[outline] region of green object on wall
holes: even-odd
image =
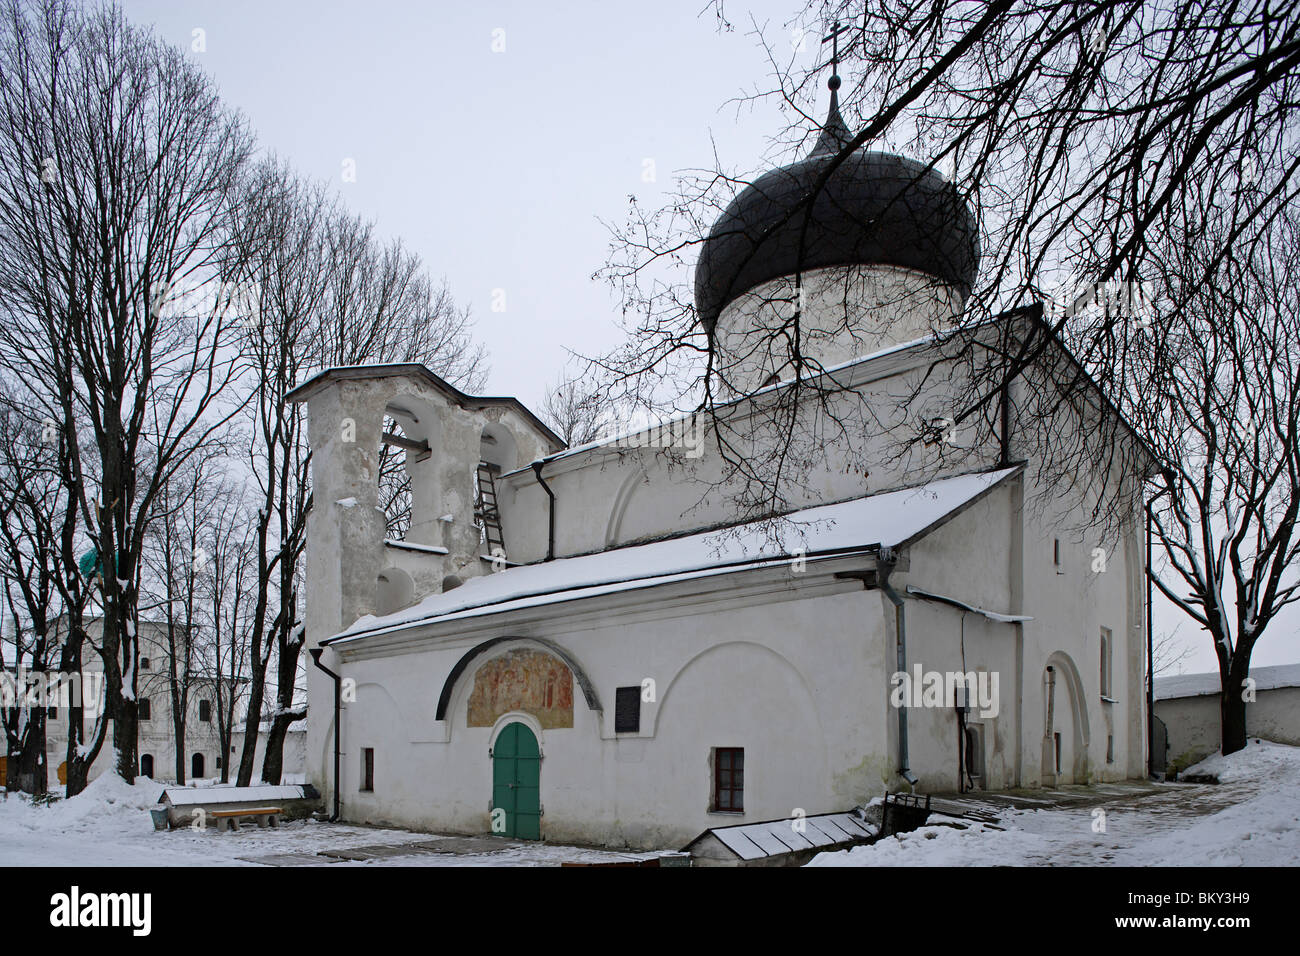
[[[536,737],[527,726],[519,722],[512,722],[503,729],[493,746],[493,809],[505,810],[504,835],[521,839],[540,840],[540,750]]]

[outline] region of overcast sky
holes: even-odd
[[[599,220],[619,220],[632,193],[650,207],[678,170],[711,166],[715,144],[723,166],[752,171],[773,155],[769,138],[783,127],[774,105],[738,111],[730,100],[761,81],[768,69],[766,55],[749,31],[751,14],[774,39],[792,40],[787,22],[797,3],[769,0],[726,6],[735,31],[721,32],[704,0],[656,0],[652,2],[343,2],[332,0],[122,0],[129,19],[147,25],[194,58],[216,80],[226,101],[246,114],[264,147],[283,155],[305,174],[333,182],[352,210],[374,219],[382,235],[399,236],[474,314],[476,337],[490,350],[489,394],[514,395],[535,408],[564,368],[568,349],[592,354],[619,344],[618,307],[608,288],[590,279],[606,258],[609,236]],[[1186,673],[1217,669],[1208,637],[1181,614],[1156,613],[1157,630],[1173,630],[1193,652],[1180,669]],[[1300,657],[1294,612],[1275,624],[1254,654],[1255,665],[1292,662]],[[808,42],[798,62],[814,62],[820,44]],[[505,312],[493,312],[494,290],[504,291]],[[347,161],[355,168],[355,182],[343,181]],[[655,182],[644,181],[648,161],[653,163]]]
[[[566,363],[566,348],[589,352],[618,344],[617,305],[607,286],[590,279],[606,257],[609,234],[599,221],[622,218],[630,193],[649,201],[671,182],[672,170],[711,164],[713,136],[726,163],[752,169],[780,124],[775,112],[738,111],[726,102],[760,78],[766,63],[738,8],[728,8],[737,30],[722,34],[703,0],[657,0],[653,3],[505,2],[347,2],[283,0],[124,0],[124,11],[191,55],[216,80],[226,100],[248,116],[263,145],[290,159],[303,173],[333,182],[353,210],[375,219],[382,233],[401,237],[474,313],[476,335],[490,351],[489,391],[537,404]],[[756,14],[782,33],[791,4],[756,4]],[[494,289],[504,291],[505,313],[492,312]],[[343,181],[344,160],[355,161],[355,182]],[[653,161],[654,184],[642,180],[648,161]],[[196,28],[206,49],[196,53]]]

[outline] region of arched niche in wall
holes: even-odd
[[[479,661],[487,656],[489,651],[493,651],[492,657],[501,656],[507,645],[539,651],[563,664],[570,674],[588,709],[598,713],[602,708],[594,685],[582,666],[569,652],[553,641],[539,638],[496,637],[480,643],[466,652],[451,669],[444,682],[437,703],[435,719],[440,721],[448,719],[453,693],[462,676],[476,671]],[[471,685],[468,689],[471,696],[474,689]]]
[[[378,574],[375,605],[377,614],[381,616],[392,613],[408,606],[414,602],[414,583],[411,577],[400,569],[388,567]]]
[[[1055,785],[1087,782],[1089,770],[1090,725],[1084,686],[1077,667],[1068,653],[1056,650],[1047,660],[1042,676],[1044,701],[1044,737],[1042,775],[1045,784]]]
[[[498,423],[491,423],[483,428],[480,437],[480,461],[493,466],[499,474],[516,470],[518,455],[517,444],[510,429]]]

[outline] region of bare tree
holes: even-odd
[[[250,631],[248,589],[255,578],[257,565],[253,551],[253,523],[245,513],[241,497],[231,485],[223,485],[215,496],[216,506],[210,515],[209,542],[211,549],[211,572],[206,581],[206,599],[208,603],[208,638],[201,655],[205,665],[205,675],[214,689],[217,728],[223,757],[220,770],[222,783],[229,782],[233,735],[241,708],[246,702],[249,680]]]
[[[334,265],[321,313],[315,360],[320,368],[372,362],[421,362],[455,386],[471,392],[482,388],[488,371],[484,348],[471,342],[469,309],[457,305],[445,281],[434,285],[417,255],[407,251],[399,239],[380,244],[373,223],[337,210],[329,225],[329,244]],[[385,511],[387,536],[401,541],[410,523],[410,481],[405,468],[405,450],[386,443],[381,449],[379,468],[380,505]],[[384,431],[401,435],[400,424],[388,418]]]
[[[9,641],[0,640],[0,675],[13,668],[13,684],[5,689],[16,696],[0,712],[5,738],[7,792],[47,793],[49,783],[46,756],[47,680],[58,668],[60,592],[55,581],[59,568],[57,517],[67,512],[59,506],[66,497],[50,445],[58,437],[30,420],[16,404],[13,388],[7,388],[0,404],[0,573],[4,579],[4,624],[8,625]]]
[[[326,254],[324,218],[328,213],[323,188],[304,183],[279,162],[267,161],[257,168],[243,187],[246,199],[237,240],[247,252],[246,296],[254,304],[242,348],[252,382],[252,437],[249,466],[257,484],[257,511],[255,527],[256,587],[249,628],[249,695],[237,784],[246,787],[251,781],[266,689],[267,670],[277,646],[288,642],[297,622],[298,566],[305,543],[308,456],[302,436],[303,418],[284,398],[311,365],[310,354],[313,318],[332,266]]]
[[[809,242],[832,179],[849,158],[868,144],[918,159],[916,183],[938,174],[974,217],[979,239],[979,272],[958,315],[936,317],[930,333],[951,344],[944,359],[959,386],[946,413],[956,427],[991,434],[1007,387],[1034,390],[1034,415],[1049,423],[1099,389],[1116,403],[1118,414],[1099,418],[1091,443],[1064,442],[1049,428],[1023,428],[1023,452],[1035,461],[1044,495],[1056,494],[1079,473],[1135,469],[1137,452],[1121,441],[1135,344],[1134,310],[1104,306],[1158,275],[1173,252],[1168,242],[1186,184],[1200,182],[1230,197],[1228,224],[1203,279],[1214,282],[1235,244],[1296,196],[1299,157],[1293,125],[1300,33],[1296,4],[1094,3],[873,3],[817,0],[793,8],[788,23],[750,25],[769,57],[768,79],[737,97],[737,106],[775,101],[790,118],[786,128],[771,131],[781,152],[807,154],[815,140],[830,151],[818,173],[763,231],[738,236],[747,247],[738,271],[774,243],[793,242],[798,253],[791,281],[768,304],[775,321],[753,350],[772,353],[773,374],[797,381],[764,408],[773,441],[761,461],[716,411],[767,383],[738,378],[713,327],[697,313],[687,266],[732,199],[755,180],[718,162],[682,178],[663,206],[647,209],[633,201],[626,221],[613,226],[609,261],[599,273],[621,296],[630,340],[612,355],[593,357],[607,392],[635,405],[712,411],[716,446],[728,467],[722,483],[748,518],[781,512],[817,458],[798,446],[797,409],[837,393],[812,347],[819,333],[801,307],[800,291],[813,267]],[[849,428],[826,406],[822,434],[864,468],[870,464],[857,422]],[[817,43],[839,23],[838,108],[826,124],[818,123],[831,45]],[[1079,360],[1067,378],[1027,374],[1060,343]],[[888,247],[889,215],[862,224],[863,242]],[[1126,501],[1102,501],[1091,521],[1123,521]],[[1004,317],[1044,309],[1041,334]],[[733,29],[722,2],[711,5],[722,29]],[[854,318],[847,300],[837,332],[850,331]],[[924,428],[915,428],[910,444],[925,443]],[[1256,187],[1248,194],[1236,189],[1246,179]],[[874,434],[889,423],[868,421]]]
[[[86,735],[81,656],[90,642],[83,623],[92,594],[79,575],[75,556],[83,541],[80,504],[72,474],[73,457],[64,431],[45,415],[48,407],[39,393],[12,379],[0,391],[0,532],[0,571],[5,581],[5,598],[14,635],[13,661],[45,676],[57,673],[60,706],[66,696],[67,708],[56,715],[69,726],[65,764],[67,795],[74,795],[84,789],[91,764],[99,753],[107,726],[103,709],[94,702],[96,721]],[[44,760],[47,713],[10,711],[6,715],[6,730],[11,759],[6,765],[40,790],[49,785]]]
[[[541,414],[569,447],[584,445],[601,437],[614,427],[615,417],[601,393],[601,389],[579,377],[561,377],[543,400]]]
[[[396,241],[381,246],[371,224],[348,214],[328,198],[323,187],[305,182],[280,162],[269,161],[249,180],[240,243],[248,252],[247,290],[256,302],[257,323],[248,330],[244,350],[254,394],[250,466],[259,486],[256,593],[250,627],[248,703],[237,783],[247,786],[253,774],[259,724],[270,721],[261,779],[275,783],[280,781],[284,737],[290,725],[306,716],[298,688],[303,631],[299,622],[307,512],[310,506],[309,455],[302,407],[284,401],[291,389],[324,368],[372,362],[420,361],[457,384],[474,386],[484,375],[482,352],[468,341],[468,313],[456,307],[445,285],[436,288],[428,279],[419,260]],[[381,463],[394,533],[400,536],[406,484],[400,456],[390,451]],[[274,701],[267,705],[268,670],[275,661]]]
[[[233,271],[227,237],[238,178],[252,147],[243,119],[223,107],[211,82],[179,52],[127,23],[118,9],[84,12],[64,0],[27,4],[12,0],[4,5],[0,52],[0,280],[10,319],[0,329],[0,354],[22,377],[45,387],[46,415],[55,421],[71,451],[71,484],[96,554],[97,581],[104,607],[101,654],[119,775],[132,781],[137,771],[138,576],[148,519],[160,490],[187,458],[237,411],[218,402],[234,376],[228,299],[218,289]],[[93,469],[82,459],[82,430],[95,457]],[[196,287],[211,294],[181,297]]]
[[[1191,649],[1177,640],[1177,626],[1173,630],[1164,632],[1154,637],[1152,648],[1152,671],[1155,676],[1172,671],[1180,666],[1191,654]]]
[[[1228,224],[1213,194],[1189,185],[1188,195],[1200,194],[1202,214],[1187,222],[1180,237],[1181,261],[1161,281],[1186,305],[1145,329],[1148,373],[1135,383],[1144,401],[1135,404],[1138,425],[1157,450],[1163,466],[1150,509],[1152,527],[1165,559],[1149,571],[1159,591],[1210,636],[1220,665],[1223,752],[1230,753],[1245,747],[1249,667],[1253,649],[1283,608],[1300,600],[1300,540],[1294,528],[1300,508],[1300,298],[1294,279],[1300,267],[1300,209],[1285,210],[1256,241],[1242,243],[1220,268],[1220,279],[1209,284],[1201,280]]]
[[[1295,368],[1295,330],[1242,287],[1267,288],[1264,248],[1284,259],[1273,224],[1294,212],[1300,183],[1296,115],[1300,62],[1300,5],[1294,2],[1192,3],[939,2],[815,0],[796,7],[783,25],[749,24],[769,58],[769,78],[738,96],[737,106],[775,101],[789,120],[774,132],[779,154],[821,152],[817,173],[782,202],[778,218],[751,232],[722,214],[756,178],[714,163],[682,178],[663,206],[647,210],[633,200],[626,221],[614,226],[604,277],[620,296],[628,319],[629,343],[610,355],[591,357],[606,392],[646,406],[706,409],[725,472],[719,481],[743,518],[779,514],[818,463],[807,437],[814,433],[865,470],[873,437],[889,432],[901,457],[932,440],[915,408],[925,383],[897,400],[919,422],[909,431],[876,410],[832,400],[845,391],[819,362],[819,334],[855,335],[851,296],[811,318],[803,303],[811,275],[824,264],[810,254],[837,172],[868,146],[913,157],[910,189],[943,179],[950,223],[967,208],[978,236],[979,268],[957,309],[935,309],[927,335],[943,349],[930,374],[951,383],[943,421],[992,440],[1013,393],[1017,455],[1028,460],[1042,501],[1070,494],[1080,475],[1143,475],[1152,449],[1164,467],[1153,508],[1173,571],[1156,577],[1160,589],[1213,635],[1224,684],[1224,749],[1230,752],[1244,742],[1241,682],[1262,629],[1294,596],[1294,465],[1287,370]],[[699,314],[684,265],[718,240],[738,243],[736,275],[777,242],[794,249],[792,272],[757,308],[771,323],[755,330],[743,359],[765,362],[772,379],[742,376],[711,316]],[[1080,518],[1104,536],[1131,515],[1132,482],[1106,482]],[[753,416],[732,428],[724,411],[774,380],[793,382],[758,407],[766,442],[755,448]],[[859,242],[885,250],[907,203],[889,202],[884,215],[859,223]],[[833,49],[840,55],[827,122],[820,123],[821,83]],[[723,2],[711,4],[720,28],[732,30]],[[1150,447],[1125,439],[1131,422]],[[1060,423],[1072,415],[1084,427],[1066,431]]]
[[[162,669],[140,677],[141,691],[163,691],[170,705],[174,741],[176,782],[183,785],[186,779],[187,723],[192,692],[211,681],[204,657],[211,625],[207,595],[212,567],[213,527],[221,502],[221,445],[214,443],[192,457],[158,494],[142,559],[141,611],[146,600],[153,615],[162,619],[165,657]]]

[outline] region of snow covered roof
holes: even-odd
[[[688,849],[711,835],[742,860],[751,860],[866,840],[876,837],[876,829],[854,813],[842,812],[708,829],[689,844]]]
[[[761,522],[519,567],[471,578],[454,590],[429,596],[409,608],[381,617],[365,616],[325,643],[344,643],[425,624],[557,603],[713,575],[872,550],[880,546],[899,547],[921,537],[1019,470],[1018,467],[941,479],[923,485],[786,514],[793,548],[788,552],[770,538],[770,522]]]
[[[288,725],[285,730],[286,733],[307,733],[306,720],[300,720]],[[262,720],[258,726],[258,734],[268,734],[272,727],[272,722],[268,720]],[[232,734],[242,739],[244,732],[242,720],[238,727],[232,730]]]
[[[231,787],[166,788],[159,802],[166,802],[174,806],[245,802],[297,800],[305,799],[304,788],[300,786],[267,786]]]
[[[289,391],[286,396],[287,402],[296,403],[306,401],[318,388],[328,381],[406,376],[423,381],[461,407],[475,409],[494,407],[509,407],[525,418],[555,450],[564,449],[565,443],[551,428],[514,396],[475,396],[463,392],[421,363],[386,363],[370,365],[335,366],[315,374]]]
[[[1157,677],[1154,682],[1154,697],[1159,700],[1211,695],[1221,693],[1220,675],[1216,672]],[[1256,691],[1300,686],[1300,663],[1260,667],[1252,667],[1249,673],[1256,683]]]

